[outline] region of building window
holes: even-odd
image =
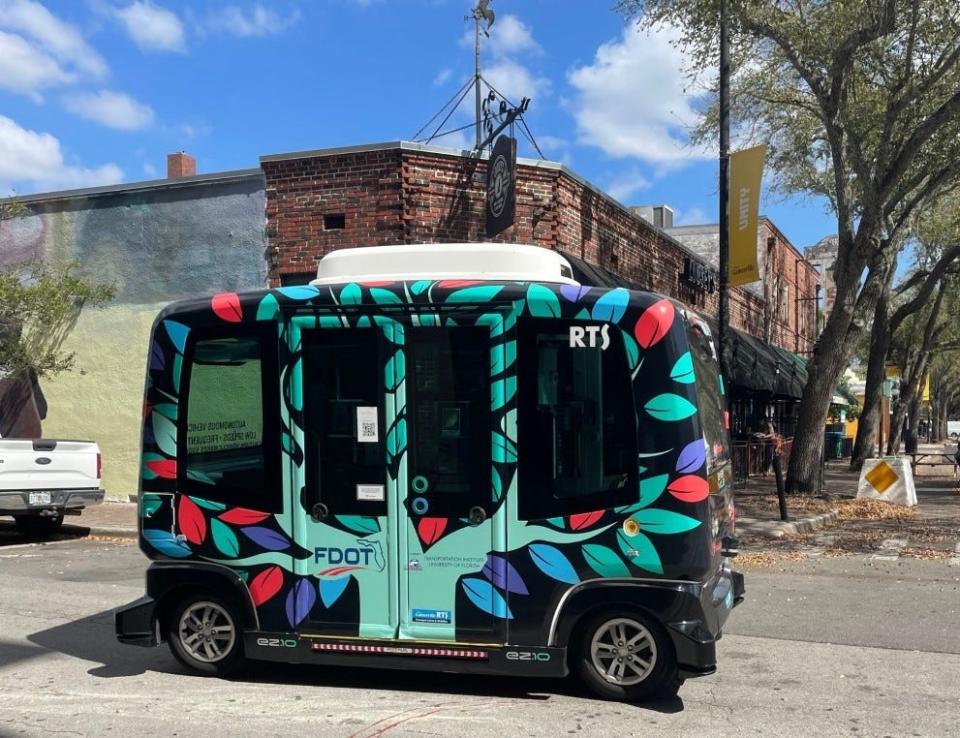
[[[317,277],[316,271],[308,271],[302,272],[281,274],[280,276],[281,286],[291,286],[304,285],[308,284]]]
[[[341,213],[336,214],[326,214],[323,216],[324,226],[324,230],[340,230],[345,228],[345,214]]]

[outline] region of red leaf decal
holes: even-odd
[[[706,499],[709,494],[709,483],[705,478],[695,475],[686,475],[678,478],[669,484],[667,488],[670,493],[676,498],[684,502],[698,502]]]
[[[634,331],[636,339],[642,348],[647,349],[659,342],[669,331],[674,321],[675,315],[675,309],[672,303],[666,299],[661,299],[652,305],[643,312],[637,322]]]
[[[394,280],[388,280],[384,281],[366,281],[359,283],[365,287],[383,287],[388,286],[394,284]]]
[[[202,511],[194,502],[184,495],[180,495],[178,503],[178,525],[181,532],[189,542],[198,545],[202,543],[207,533],[207,523]]]
[[[577,531],[588,528],[598,521],[603,516],[605,511],[602,510],[593,512],[570,515],[568,519],[569,528],[573,531]]]
[[[177,469],[176,460],[155,460],[146,462],[145,466],[161,478],[168,479],[175,479],[177,475]]]
[[[438,287],[442,289],[457,289],[482,283],[478,280],[443,280],[438,283]]]
[[[213,312],[223,320],[232,323],[239,323],[242,319],[242,311],[238,295],[235,293],[221,293],[213,297],[211,301]]]
[[[447,518],[439,518],[427,517],[420,520],[417,527],[419,537],[424,544],[429,545],[438,540],[442,535],[447,526]]]
[[[239,507],[237,507],[226,511],[218,516],[220,520],[234,525],[243,526],[256,524],[270,517],[271,514]]]
[[[278,566],[272,566],[257,574],[249,584],[249,588],[254,605],[258,607],[276,595],[282,587],[284,578],[282,569]]]
[[[148,403],[144,402],[143,407],[142,418],[145,419],[148,417],[153,407]]]

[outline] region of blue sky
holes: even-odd
[[[463,20],[474,2],[465,0],[0,0],[0,193],[27,193],[163,177],[167,152],[184,149],[196,156],[200,172],[256,167],[259,155],[410,138],[473,73],[472,24]],[[527,121],[542,150],[626,204],[669,204],[682,224],[716,221],[716,164],[711,153],[687,145],[685,131],[694,120],[698,99],[687,94],[681,53],[671,46],[668,31],[648,38],[626,24],[607,1],[492,0],[498,18],[483,46],[485,76],[510,98],[532,97]],[[801,249],[836,229],[831,216],[819,201],[766,195],[762,208]],[[442,145],[470,145],[471,130],[435,141]],[[450,128],[471,122],[472,103],[451,119]],[[519,134],[521,156],[537,156]]]

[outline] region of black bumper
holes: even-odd
[[[144,596],[126,606],[115,611],[115,631],[118,639],[121,643],[149,647],[158,645],[158,640],[155,615],[156,601],[151,596]]]

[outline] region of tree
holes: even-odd
[[[813,491],[823,445],[823,427],[835,387],[890,278],[912,218],[919,207],[960,178],[954,163],[960,153],[960,5],[950,0],[728,0],[734,42],[732,51],[731,112],[741,140],[767,142],[774,185],[785,193],[826,196],[837,218],[838,252],[835,267],[836,299],[820,336],[819,349],[809,363],[787,478],[790,491]],[[620,8],[651,30],[669,26],[679,29],[679,42],[689,54],[692,78],[701,80],[718,66],[718,0],[621,0]],[[712,106],[694,137],[704,141],[715,136],[716,105]]]

